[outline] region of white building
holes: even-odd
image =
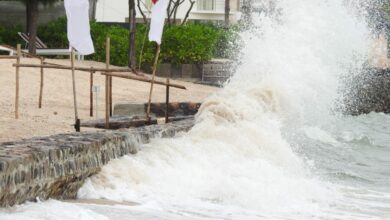
[[[98,0],[96,10],[96,19],[98,22],[121,23],[125,23],[128,19],[128,0]],[[189,16],[189,20],[223,21],[224,21],[225,12],[225,0],[197,0]],[[230,19],[231,23],[236,23],[241,15],[240,10],[240,0],[231,0],[230,7]],[[177,15],[177,20],[183,20],[190,6],[190,0],[186,0],[179,8]],[[152,4],[150,0],[140,0],[141,4],[142,10],[148,18],[150,16],[150,8]],[[142,16],[137,6],[137,19],[142,22]]]

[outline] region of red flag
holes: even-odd
[[[158,1],[159,0],[152,0],[153,4],[156,4]]]

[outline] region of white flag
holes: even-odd
[[[164,26],[165,20],[167,13],[167,9],[169,1],[170,0],[151,0],[154,4],[151,11],[151,21],[149,35],[149,39],[150,41],[154,41],[159,45],[161,44],[161,40]]]
[[[90,32],[89,13],[89,0],[65,0],[65,6],[68,24],[67,22],[67,34],[70,46],[77,50],[80,54],[84,55],[88,55],[94,53],[94,48]]]

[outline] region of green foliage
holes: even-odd
[[[50,48],[67,48],[69,44],[68,42],[67,35],[67,22],[66,17],[64,17],[48,23],[46,25],[40,26],[38,28],[38,37]]]
[[[188,24],[183,26],[167,26],[164,31],[160,58],[160,62],[169,62],[173,64],[192,63],[199,63],[207,61],[214,57],[228,58],[232,58],[236,53],[237,48],[236,43],[240,41],[236,29],[230,29],[226,30],[211,25],[199,24]],[[128,39],[128,30],[118,26],[108,26],[93,22],[91,24],[91,31],[95,46],[96,52],[92,57],[93,60],[105,62],[105,40],[108,35],[111,39],[111,51],[116,51],[111,56],[111,63],[115,65],[127,65],[129,40]],[[137,63],[141,62],[143,64],[152,65],[155,54],[156,48],[155,43],[148,41],[147,37],[149,29],[145,24],[138,24],[136,35],[136,51]]]
[[[242,48],[243,44],[239,35],[240,31],[239,26],[232,26],[228,28],[219,28],[220,33],[220,37],[218,39],[216,47],[216,52],[214,55],[215,57],[224,58],[235,60],[238,60],[240,57],[240,48]]]
[[[110,62],[115,65],[126,66],[128,61],[128,48],[129,42],[128,38],[129,34],[128,30],[123,28],[119,26],[108,26],[96,23],[97,22],[91,22],[91,32],[95,47],[96,52],[92,57],[93,60],[104,62],[105,60],[105,50],[106,38],[110,36],[110,47],[111,51]]]
[[[235,58],[237,53],[239,42],[239,35],[236,27],[227,29],[207,24],[189,24],[176,26],[166,26],[164,32],[160,58],[160,62],[169,62],[173,64],[194,63],[199,63],[207,61],[214,57],[227,58]],[[111,62],[113,65],[126,66],[128,61],[128,56],[129,34],[128,30],[120,26],[109,26],[91,21],[91,33],[94,43],[96,53],[86,58],[102,62],[105,62],[105,47],[106,37],[110,37],[111,41]],[[38,28],[38,37],[50,48],[68,48],[67,31],[67,23],[66,18],[60,18]],[[155,55],[156,47],[155,43],[149,41],[147,37],[149,29],[145,24],[137,24],[136,41],[136,48],[137,64],[141,59],[142,64],[151,65]],[[18,25],[13,27],[5,29],[0,29],[0,41],[12,45],[19,43],[23,43],[16,33],[22,31],[22,27]]]
[[[194,63],[200,63],[208,61],[213,57],[226,58],[233,58],[239,49],[236,45],[239,41],[239,36],[236,29],[224,29],[212,25],[202,24],[187,24],[182,26],[167,26],[164,31],[160,58],[161,62],[169,62],[173,64]],[[155,45],[146,39],[143,54],[142,63],[147,63],[151,64],[154,58],[155,50]],[[145,26],[137,27],[137,52],[139,53],[143,45],[138,41],[143,41],[147,33],[147,29]]]
[[[170,62],[174,64],[189,63],[198,63],[209,60],[212,58],[215,53],[216,49],[216,44],[221,33],[216,29],[209,26],[202,25],[198,24],[187,24],[189,25],[177,26],[168,26],[165,30],[164,36],[162,44],[162,59],[166,62]]]
[[[5,44],[16,47],[16,45],[20,43],[23,47],[25,45],[24,41],[21,39],[20,38],[17,33],[20,32],[22,32],[23,29],[21,25],[12,25],[14,26],[5,27],[1,27],[0,25],[0,42],[1,44]]]

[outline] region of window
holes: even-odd
[[[197,3],[197,9],[200,11],[215,11],[216,7],[216,0],[198,0]]]

